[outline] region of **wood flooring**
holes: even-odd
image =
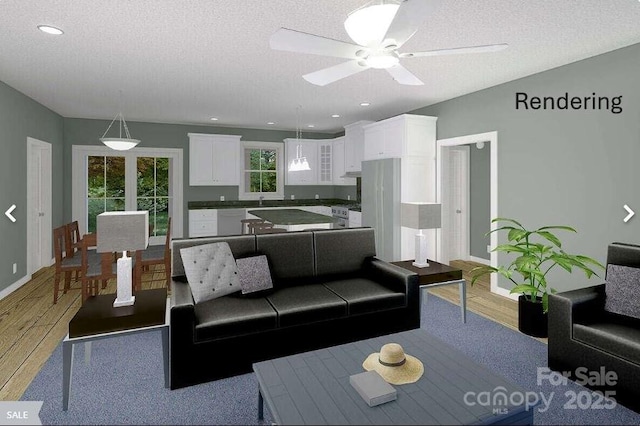
[[[68,324],[81,305],[81,296],[78,283],[72,282],[72,287],[77,287],[64,294],[60,293],[57,304],[53,305],[53,285],[54,267],[48,267],[37,272],[30,281],[0,301],[0,400],[19,400],[21,396],[68,331]],[[473,287],[467,284],[467,309],[511,328],[517,329],[517,303],[510,299],[490,293],[489,288],[488,278],[478,281]],[[163,266],[152,266],[150,271],[143,274],[142,289],[161,288],[165,286]],[[459,304],[458,286],[444,286],[429,291],[454,303]],[[468,271],[479,264],[466,261],[452,261],[450,265],[462,269],[465,279],[470,282]],[[111,280],[101,294],[116,293],[115,280]]]

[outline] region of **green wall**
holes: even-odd
[[[0,292],[26,275],[27,247],[27,136],[52,144],[52,227],[63,225],[63,121],[62,117],[0,81],[0,142],[3,152],[0,159],[0,234],[3,238],[0,246]],[[17,219],[14,224],[3,213],[13,204],[17,205],[12,215]],[[17,263],[17,274],[12,273],[13,263]]]
[[[626,203],[640,213],[640,166],[640,86],[637,79],[640,66],[640,44],[631,46],[411,112],[438,117],[437,138],[441,139],[494,131],[498,131],[498,216],[514,218],[531,228],[549,225],[568,225],[577,229],[577,234],[561,233],[565,250],[594,257],[604,263],[608,244],[615,241],[640,244],[640,215],[625,224],[622,219],[627,215],[622,206]],[[599,96],[623,96],[623,113],[617,114],[605,111],[515,110],[515,92],[524,92],[532,96],[561,96],[568,92],[570,96],[588,96],[595,92]],[[550,285],[560,290],[588,286],[603,282],[598,278],[587,280],[582,273],[569,274],[562,270],[550,272],[549,279]],[[507,263],[512,257],[500,254],[499,264]],[[498,281],[501,287],[510,288],[509,281]]]

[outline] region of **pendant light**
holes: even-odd
[[[115,150],[122,151],[131,149],[140,143],[140,140],[131,138],[125,119],[121,111],[119,111],[114,118],[100,139],[100,141],[108,147]],[[105,137],[116,120],[119,120],[119,137]],[[126,138],[122,136],[122,130],[124,126]],[[120,102],[122,105],[122,93],[120,90]]]
[[[309,164],[306,158],[302,154],[301,135],[302,133],[300,129],[299,119],[301,106],[296,107],[296,157],[292,159],[288,166],[288,171],[292,172],[295,171],[301,171],[310,170]]]

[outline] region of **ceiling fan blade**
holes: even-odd
[[[407,0],[402,2],[383,39],[383,46],[394,45],[401,46],[413,36],[419,27],[425,20],[430,12],[435,9],[440,1],[436,0]]]
[[[356,60],[346,62],[327,68],[304,75],[303,78],[313,84],[320,86],[324,86],[341,79],[368,69],[369,67],[365,65],[360,65],[357,60]]]
[[[412,73],[400,64],[398,64],[385,70],[399,83],[405,85],[421,85],[425,84]]]
[[[270,45],[271,49],[287,51],[352,59],[356,58],[356,52],[364,49],[361,46],[315,35],[284,28],[279,28],[270,38]]]
[[[504,43],[502,44],[497,44],[477,46],[455,48],[426,51],[422,52],[404,53],[400,54],[400,58],[421,57],[436,56],[457,54],[476,53],[481,53],[494,52],[506,49],[509,44]]]

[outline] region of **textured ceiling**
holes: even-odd
[[[302,105],[300,120],[304,132],[311,123],[316,131],[339,132],[344,125],[363,119],[381,119],[640,42],[640,3],[636,0],[441,0],[438,7],[400,51],[406,52],[507,42],[509,49],[494,53],[403,59],[402,64],[426,83],[422,86],[401,86],[383,70],[368,70],[324,87],[314,86],[302,79],[301,75],[340,63],[342,59],[270,50],[269,38],[280,26],[350,42],[343,25],[347,14],[368,0],[0,0],[0,80],[65,117],[111,119],[121,108],[127,121],[211,124],[210,117],[219,117],[218,126],[296,129],[296,106]],[[55,37],[36,30],[39,23],[61,27],[66,34]],[[372,103],[368,108],[358,106],[363,100]]]

